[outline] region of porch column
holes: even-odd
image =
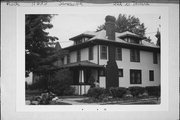
[[[84,70],[80,70],[79,73],[79,82],[84,83]],[[83,90],[84,86],[83,85],[79,85],[79,93],[80,95],[84,94],[84,88]]]
[[[83,73],[81,73],[82,75],[82,81],[80,82],[84,83],[84,70],[80,71]]]
[[[85,83],[84,82],[84,70],[80,70],[79,73],[79,82]]]
[[[79,82],[81,82],[82,78],[82,73],[80,69],[79,71]]]

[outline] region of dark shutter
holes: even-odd
[[[149,79],[150,81],[154,81],[154,72],[155,71],[151,70],[149,72]]]

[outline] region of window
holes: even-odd
[[[93,47],[89,47],[89,60],[93,60]]]
[[[107,46],[103,45],[100,47],[101,53],[101,59],[107,59]]]
[[[88,40],[91,38],[86,37],[84,37],[82,38],[83,42],[89,41]]]
[[[67,64],[70,63],[70,55],[68,53],[67,58]]]
[[[61,58],[62,64],[64,64],[64,58],[65,57]]]
[[[153,70],[149,70],[149,81],[154,81],[154,71]]]
[[[139,44],[139,40],[131,39],[130,38],[130,43],[132,43]]]
[[[99,69],[99,76],[105,76],[105,69],[101,69],[100,71]]]
[[[133,62],[140,62],[140,51],[136,49],[131,49],[130,52],[130,61]]]
[[[123,69],[118,69],[118,73],[119,77],[123,77]]]
[[[122,60],[122,50],[119,46],[117,49],[116,47],[116,60]]]
[[[81,58],[80,50],[78,50],[77,53],[77,62],[79,62]]]
[[[153,63],[156,64],[158,63],[157,57],[157,53],[155,52],[153,52]]]
[[[130,84],[141,84],[141,70],[132,70],[131,68],[130,73]]]

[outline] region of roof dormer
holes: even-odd
[[[86,32],[85,32],[81,34],[71,38],[68,40],[74,41],[74,45],[80,44],[85,42],[92,38],[93,37],[95,36],[93,34],[95,33],[91,33],[88,31]]]
[[[128,31],[122,33],[121,34],[119,37],[121,39],[129,43],[138,44],[142,44],[142,40],[143,38],[136,34],[132,33]]]

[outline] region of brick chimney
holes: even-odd
[[[113,16],[108,15],[107,17],[106,15],[105,22],[106,35],[109,40],[115,40],[115,24],[116,18]]]
[[[115,57],[116,47],[114,45],[110,44],[108,44],[108,58],[109,58],[107,62],[106,69],[106,88],[115,87],[119,87],[119,83],[118,68]],[[111,16],[108,15],[107,17],[106,15],[105,22],[106,35],[109,40],[115,40],[115,21],[116,21],[115,17]]]

